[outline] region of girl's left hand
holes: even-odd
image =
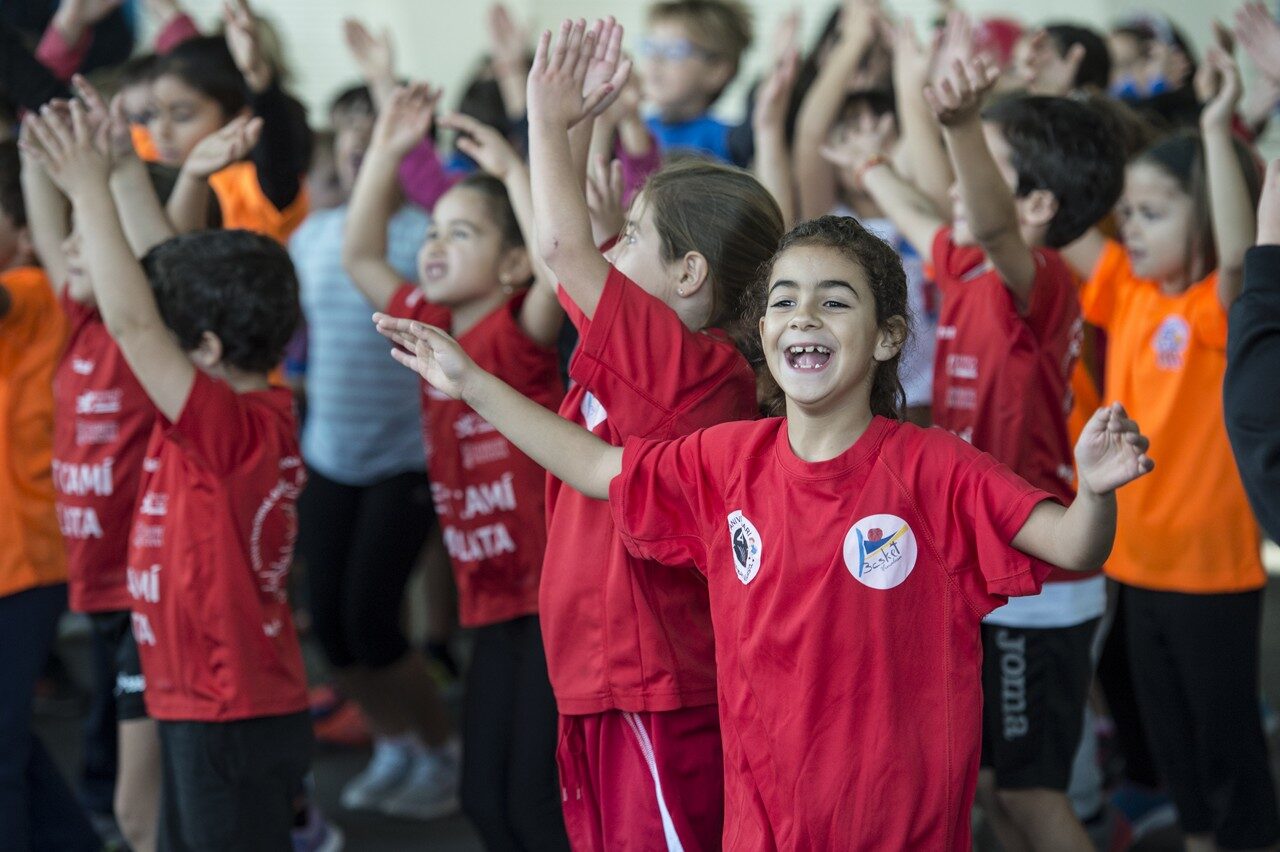
[[[613,94],[624,84],[631,67],[628,60],[620,60],[612,76],[585,95],[584,90],[589,68],[594,71],[593,77],[599,77],[607,57],[599,61],[595,57],[597,41],[603,25],[599,23],[589,31],[580,19],[576,22],[567,20],[562,23],[553,49],[550,31],[544,31],[539,40],[533,64],[528,77],[527,88],[528,113],[531,123],[548,122],[568,129],[597,110],[607,108]]]
[[[1075,447],[1075,457],[1081,485],[1098,495],[1105,495],[1151,471],[1155,464],[1146,453],[1150,442],[1140,431],[1137,423],[1128,417],[1122,404],[1114,403],[1097,410],[1085,426]]]
[[[68,119],[46,105],[38,117],[30,113],[25,120],[26,128],[25,141],[20,141],[24,151],[38,162],[49,176],[68,197],[75,200],[77,194],[96,186],[105,186],[110,172],[110,163],[104,151],[98,149],[94,143],[94,128],[91,127],[85,107],[79,100],[71,100]]]
[[[616,160],[608,161],[602,153],[591,160],[588,167],[585,191],[594,242],[599,245],[621,233],[626,221],[626,214],[621,203],[624,189],[620,162]]]
[[[206,178],[248,155],[260,136],[263,124],[262,118],[241,116],[234,119],[220,129],[202,139],[191,151],[183,164],[182,171],[200,178]]]
[[[416,372],[431,385],[453,399],[463,399],[466,379],[478,369],[475,363],[452,337],[439,328],[409,319],[396,317],[376,312],[373,317],[378,332],[398,346],[390,354],[400,363]]]
[[[1229,128],[1241,97],[1242,89],[1238,65],[1232,57],[1217,45],[1212,45],[1206,53],[1205,60],[1197,72],[1196,89],[1205,92],[1205,104],[1200,117],[1202,128]]]

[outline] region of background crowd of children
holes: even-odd
[[[488,10],[485,59],[451,112],[432,83],[403,79],[390,33],[338,20],[358,82],[333,98],[321,133],[292,94],[277,32],[243,0],[226,0],[219,31],[204,34],[176,0],[149,0],[155,44],[134,46],[131,2],[67,0],[0,9],[0,682],[0,847],[17,850],[342,849],[343,812],[320,813],[310,773],[315,741],[372,743],[370,763],[343,786],[339,807],[428,822],[462,810],[487,849],[970,849],[973,824],[995,849],[1123,849],[1174,823],[1187,850],[1277,848],[1280,826],[1260,689],[1264,529],[1280,537],[1280,160],[1267,167],[1256,146],[1280,104],[1280,20],[1251,0],[1227,23],[1205,20],[1204,54],[1162,13],[1131,15],[1104,31],[1078,21],[977,20],[950,6],[926,27],[875,0],[850,0],[830,11],[814,45],[801,46],[799,11],[781,19],[739,124],[713,114],[758,32],[737,0],[656,1],[638,38],[608,16],[533,35],[500,4]],[[90,703],[78,778],[65,780],[33,727],[32,701],[68,608],[90,623]],[[427,642],[405,628],[406,592],[416,571],[427,575]]]

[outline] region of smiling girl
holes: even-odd
[[[1012,595],[1035,594],[1053,564],[1071,570],[1093,570],[1106,558],[1115,529],[1115,489],[1151,469],[1144,438],[1118,405],[1097,410],[1075,448],[1081,488],[1068,509],[953,435],[902,424],[897,364],[907,330],[905,277],[895,252],[850,218],[824,217],[799,226],[784,238],[762,281],[759,332],[767,366],[785,396],[785,417],[723,424],[672,440],[631,440],[616,448],[535,405],[480,368],[441,330],[380,315],[379,330],[402,346],[394,355],[449,397],[462,399],[527,453],[585,496],[608,500],[619,532],[632,554],[661,563],[693,563],[707,580],[715,635],[726,784],[725,848],[967,849],[981,734],[981,618]]]

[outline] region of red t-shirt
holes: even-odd
[[[1026,316],[1020,314],[1013,296],[980,247],[954,245],[950,226],[939,229],[932,248],[936,279],[942,298],[935,356],[933,396],[933,423],[953,433],[1004,463],[1029,482],[1068,503],[1074,495],[1074,463],[1067,419],[1072,407],[1070,377],[1083,345],[1083,325],[1074,276],[1057,251],[1046,248],[1034,249],[1037,274]],[[1097,574],[1054,570],[1050,581],[1076,581]]]
[[[540,603],[549,674],[562,714],[596,713],[614,709],[636,712],[709,705],[716,702],[714,649],[705,579],[690,566],[653,572],[650,563],[630,555],[616,533],[607,502],[586,498],[554,477],[547,476],[548,546]],[[617,447],[630,437],[669,439],[721,422],[755,417],[755,380],[750,366],[728,338],[718,331],[691,332],[673,310],[612,267],[593,318],[588,320],[562,289],[559,298],[580,333],[580,345],[570,365],[571,385],[559,413]]]
[[[784,419],[719,425],[670,442],[627,441],[621,473],[611,484],[610,500],[619,532],[635,555],[673,565],[693,562],[706,575],[715,630],[725,768],[725,849],[968,850],[970,812],[979,764],[982,714],[980,619],[1011,596],[1037,593],[1050,567],[1012,548],[1010,543],[1036,504],[1052,496],[1029,485],[995,460],[943,432],[876,418],[855,445],[832,460],[808,464],[792,452]]]
[[[121,611],[131,608],[125,573],[129,541],[145,450],[155,422],[155,407],[137,381],[97,310],[74,301],[64,294],[61,299],[70,334],[54,377],[55,414],[53,475],[57,496],[56,508],[67,551],[70,609],[79,612]]]
[[[287,583],[297,529],[295,503],[305,480],[290,392],[283,388],[238,394],[226,384],[199,371],[177,423],[158,416],[147,450],[129,554],[127,582],[133,608],[133,629],[146,681],[147,712],[155,719],[218,722],[299,712],[308,708],[303,664],[287,596]]]
[[[422,382],[424,436],[434,502],[458,588],[460,623],[468,627],[491,624],[538,612],[538,588],[546,543],[543,468],[525,455],[464,402],[451,399]],[[533,342],[519,325],[519,313],[525,294],[520,292],[459,337],[458,342],[480,368],[501,378],[523,395],[554,411],[564,396],[555,349]],[[448,329],[452,326],[449,309],[428,302],[418,287],[405,283],[394,296],[386,312]]]

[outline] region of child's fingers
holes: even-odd
[[[74,143],[68,123],[47,104],[42,110],[43,123],[51,138],[56,144],[56,150],[46,145],[51,154],[61,154]]]
[[[73,100],[71,106],[71,124],[73,137],[77,143],[83,144],[86,140],[90,140],[91,136],[86,108],[80,100]]]
[[[613,65],[620,61],[622,50],[622,43],[624,35],[624,27],[620,24],[614,21],[608,40],[605,46],[605,60]]]
[[[621,61],[610,79],[609,83],[614,89],[620,93],[625,86],[629,78],[632,71],[632,61],[629,57]]]
[[[568,54],[569,42],[574,24],[571,20],[565,19],[560,26],[548,66],[548,70],[557,71],[561,69]]]
[[[549,29],[544,29],[540,35],[535,50],[534,59],[531,68],[531,73],[538,73],[547,70],[548,64],[548,55],[551,37],[551,33]]]
[[[583,114],[591,114],[602,110],[607,106],[606,101],[615,90],[611,83],[606,82],[600,85],[584,98],[583,103]]]

